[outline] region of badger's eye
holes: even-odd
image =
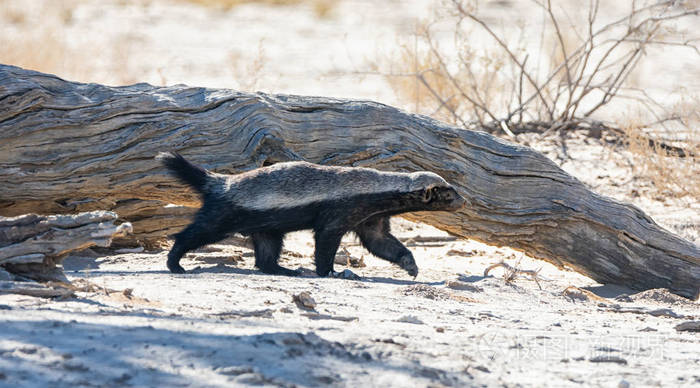
[[[425,203],[432,201],[434,193],[433,192],[432,188],[429,188],[424,191],[422,201]]]
[[[425,190],[423,194],[423,199],[422,199],[424,203],[428,203],[438,198],[438,191],[436,187],[430,187]]]

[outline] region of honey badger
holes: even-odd
[[[185,273],[179,261],[186,252],[223,239],[228,234],[239,232],[252,238],[255,254],[255,265],[264,273],[295,276],[300,273],[283,267],[277,263],[282,249],[284,235],[292,231],[312,229],[314,233],[316,273],[321,277],[333,274],[334,258],[343,235],[351,231],[358,236],[362,245],[372,254],[396,264],[415,277],[418,270],[411,252],[390,233],[389,216],[414,211],[457,210],[467,202],[446,181],[436,174],[429,172],[401,173],[380,171],[368,168],[323,166],[305,162],[284,162],[234,175],[216,174],[191,163],[176,153],[160,153],[157,157],[181,182],[190,186],[200,194],[203,204],[190,225],[175,235],[175,242],[168,255],[167,266],[172,273]]]

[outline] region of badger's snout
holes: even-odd
[[[450,205],[451,209],[449,210],[459,210],[468,205],[470,205],[470,202],[465,198],[455,192],[455,196]]]

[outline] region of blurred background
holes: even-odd
[[[503,81],[518,82],[518,73],[508,81],[508,56],[478,23],[464,16],[475,15],[500,37],[541,85],[548,70],[562,61],[559,41],[570,55],[586,39],[590,8],[596,6],[596,29],[647,4],[639,1],[602,2],[558,1],[551,7],[559,23],[555,31],[547,13],[546,4],[531,0],[459,1],[429,0],[337,0],[0,0],[0,62],[55,74],[74,81],[121,85],[142,82],[158,85],[183,84],[254,91],[369,99],[431,114],[430,92],[419,87],[413,74],[432,68],[437,76],[423,73],[426,78],[439,78],[439,67],[428,43],[432,43],[456,77],[466,61],[475,62],[472,69],[481,89],[493,88]],[[700,17],[693,13],[644,28],[656,30],[650,41],[625,77],[625,88],[644,89],[666,103],[689,103],[700,91],[700,74],[697,27]],[[672,16],[698,7],[700,2],[673,2],[642,17]],[[603,40],[620,38],[612,28],[599,35],[596,44],[602,46]],[[627,46],[644,37],[641,30],[623,43]],[[445,87],[433,82],[434,89],[441,93]],[[607,46],[592,56],[602,56]],[[490,93],[508,94],[507,89]]]
[[[156,85],[183,84],[264,92],[374,99],[389,103],[397,102],[391,89],[379,75],[370,80],[360,79],[355,72],[364,70],[377,56],[396,45],[398,37],[412,35],[418,20],[427,15],[434,4],[430,1],[369,1],[291,0],[247,1],[237,0],[108,0],[104,1],[76,0],[1,0],[0,5],[0,62],[56,74],[69,80],[117,85],[145,82]]]

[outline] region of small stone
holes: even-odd
[[[300,293],[293,296],[293,300],[299,308],[310,310],[314,310],[317,305],[315,300],[311,296],[309,292],[305,291]]]
[[[315,375],[314,378],[316,380],[323,385],[331,385],[337,381],[333,376],[329,375]]]
[[[618,388],[628,388],[630,387],[630,383],[623,379],[618,384]]]
[[[248,385],[262,385],[266,383],[267,378],[266,380],[265,376],[259,373],[244,373],[239,375],[234,380],[237,384]]]
[[[651,315],[656,317],[660,316],[664,316],[674,318],[683,318],[683,316],[678,314],[667,308],[660,308],[658,309],[652,310],[647,313]]]
[[[228,366],[226,367],[221,367],[216,369],[215,371],[220,374],[233,376],[237,376],[243,374],[250,373],[254,373],[253,369],[251,367],[239,366]]]
[[[634,302],[628,294],[622,294],[616,297],[615,296],[615,300],[619,302],[629,303]]]
[[[675,329],[678,331],[700,332],[700,321],[687,321],[675,326]]]
[[[627,361],[626,360],[622,358],[617,356],[602,355],[600,356],[596,356],[589,359],[590,362],[599,363],[614,363],[627,365]]]
[[[449,280],[445,283],[448,288],[449,288],[457,290],[461,290],[473,292],[483,292],[483,288],[473,285],[457,280]]]
[[[340,272],[332,272],[331,275],[332,277],[349,280],[360,280],[361,278],[349,269],[346,269]]]
[[[410,323],[413,324],[423,324],[425,323],[418,318],[418,317],[411,315],[405,315],[396,320],[396,322]]]
[[[440,333],[444,333],[445,332],[445,328],[443,327],[437,327],[435,328],[436,332]]]
[[[113,381],[118,384],[123,384],[125,383],[133,377],[127,373],[123,373],[120,377],[115,378]]]
[[[64,363],[63,364],[63,368],[69,371],[71,371],[84,372],[89,370],[90,369],[81,363],[76,361],[68,361]]]

